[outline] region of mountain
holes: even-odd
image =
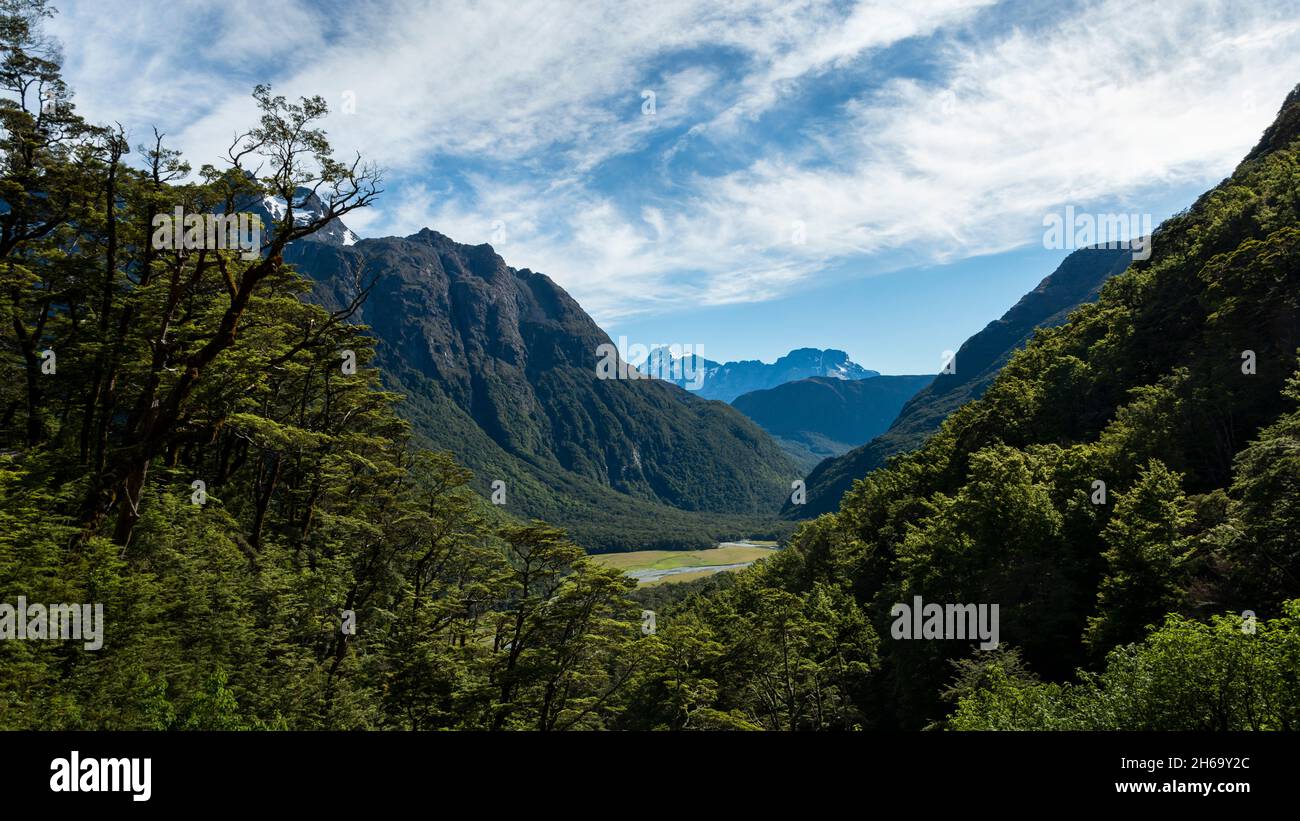
[[[731,587],[707,590],[683,603],[703,636],[723,636],[721,654],[752,652],[764,625],[830,610],[830,624],[866,623],[876,631],[872,671],[841,692],[865,728],[1021,730],[1246,730],[1295,726],[1300,709],[1293,673],[1300,619],[1300,90],[1297,85],[1273,124],[1230,177],[1155,229],[1148,260],[1131,260],[1128,253],[1079,252],[990,330],[958,351],[952,386],[936,395],[980,394],[961,405],[921,444],[828,499],[833,512],[802,523],[778,562],[762,562]],[[974,640],[976,615],[956,621],[964,633],[911,631],[906,615],[918,622],[925,609],[988,613],[991,644]],[[821,680],[803,690],[808,715],[821,717]],[[787,630],[777,628],[779,663],[791,664]],[[731,709],[742,700],[727,693],[714,700],[713,709]],[[773,616],[773,601],[790,602]]]
[[[278,196],[265,195],[258,197],[243,197],[238,200],[237,211],[255,214],[261,218],[263,232],[268,236],[283,217],[288,205],[284,199]],[[320,217],[328,210],[326,204],[317,193],[310,189],[299,187],[293,195],[294,219],[295,225],[302,225]],[[302,238],[298,241],[339,246],[352,246],[360,238],[339,219],[334,219],[318,231]],[[245,172],[249,179],[253,178],[252,172]],[[331,193],[322,189],[327,198]]]
[[[885,431],[907,401],[934,379],[933,375],[883,375],[867,379],[843,379],[816,377],[788,382],[773,388],[750,392],[735,398],[732,405],[773,435],[784,450],[805,470],[824,459],[841,454]]]
[[[789,592],[842,590],[881,631],[881,672],[857,698],[877,726],[988,729],[1236,730],[1293,726],[1298,713],[1293,660],[1280,649],[1300,629],[1300,139],[1300,92],[1298,85],[1258,144],[1227,179],[1153,231],[1150,259],[1133,261],[1060,324],[1040,331],[1006,363],[980,397],[959,407],[925,443],[854,484],[834,513],[803,524],[780,567],[764,567],[770,587]],[[972,652],[972,642],[883,640],[898,602],[995,602],[1001,654]],[[750,616],[710,602],[729,624]],[[1268,697],[1256,697],[1270,668],[1289,671],[1270,680]],[[743,594],[758,603],[778,594],[749,588]]]
[[[1076,307],[1095,300],[1103,283],[1125,269],[1132,260],[1132,251],[1124,248],[1088,248],[1075,251],[1065,258],[1058,268],[1001,317],[964,342],[955,355],[951,373],[941,373],[906,403],[888,430],[866,444],[818,465],[806,478],[807,499],[805,505],[786,504],[781,515],[790,518],[811,517],[834,510],[853,482],[885,464],[889,456],[918,448],[956,408],[981,395],[1014,352],[1025,345],[1037,329],[1062,324]]]
[[[407,396],[400,408],[426,446],[452,451],[473,472],[480,491],[490,496],[494,481],[504,482],[506,510],[519,516],[543,518],[566,527],[589,549],[698,545],[724,535],[743,535],[759,514],[769,515],[786,495],[797,470],[767,433],[736,410],[626,368],[614,375],[639,378],[600,378],[600,352],[611,340],[564,290],[543,274],[510,267],[489,245],[464,246],[428,228],[410,236],[343,242],[297,243],[284,257],[315,281],[312,299],[335,311],[348,304],[364,281],[371,290],[351,320],[367,326],[378,341],[376,359],[389,387]]]
[[[334,219],[323,228],[315,233],[304,237],[302,241],[323,243],[329,245],[350,246],[356,243],[359,237],[344,225],[341,220]],[[326,205],[316,193],[300,187],[295,193],[295,223],[307,223],[327,212]],[[250,209],[264,216],[264,225],[273,225],[282,219],[288,204],[280,197],[266,196],[259,201],[250,204]]]
[[[769,388],[792,381],[813,377],[853,380],[879,376],[879,372],[867,369],[851,361],[846,352],[833,349],[804,348],[793,350],[770,364],[755,360],[748,360],[719,363],[697,356],[675,356],[668,347],[658,347],[651,351],[650,355],[640,367],[643,372],[691,390],[701,397],[729,402],[744,393]]]

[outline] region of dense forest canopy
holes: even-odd
[[[747,571],[669,590],[634,591],[632,580],[597,566],[556,527],[502,517],[469,489],[470,475],[451,454],[416,447],[398,395],[383,388],[366,328],[349,321],[374,283],[351,282],[351,302],[331,311],[304,299],[311,280],[284,262],[285,248],[381,195],[380,175],[358,158],[336,158],[320,125],[325,102],[253,91],[261,113],[221,162],[194,169],[156,133],[134,148],[122,130],[85,123],[60,78],[59,50],[42,34],[46,0],[5,0],[0,6],[0,339],[0,592],[6,601],[102,603],[106,621],[102,649],[61,641],[0,641],[0,727],[51,729],[438,729],[1295,728],[1300,716],[1300,142],[1300,89],[1234,175],[1157,230],[1150,259],[1136,262],[1061,326],[1039,332],[978,399],[961,407],[923,447],[858,480],[838,511],[804,524],[784,550]],[[268,195],[288,204],[250,260],[237,249],[153,247],[158,215],[229,213]],[[899,641],[890,636],[891,607],[919,595],[930,601],[999,604],[1001,648],[981,652],[974,641]],[[308,220],[296,220],[305,188],[326,206]],[[644,608],[656,610],[656,631],[642,632]]]

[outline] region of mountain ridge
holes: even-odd
[[[731,361],[719,363],[698,355],[686,354],[677,357],[667,345],[653,348],[640,370],[645,373],[689,389],[704,398],[730,402],[744,393],[770,388],[801,379],[819,376],[850,380],[878,377],[880,372],[865,368],[852,361],[846,352],[838,349],[796,348],[769,364],[756,359]]]
[[[454,452],[475,474],[479,491],[490,496],[494,481],[504,482],[508,510],[522,516],[545,518],[572,529],[576,539],[592,549],[634,546],[620,536],[615,519],[642,518],[651,524],[634,526],[651,542],[672,541],[675,521],[684,544],[698,546],[708,531],[745,536],[739,520],[772,515],[798,471],[763,429],[726,404],[704,400],[668,382],[651,379],[603,379],[598,377],[598,348],[612,342],[569,294],[543,273],[507,265],[490,245],[465,245],[427,227],[407,237],[365,238],[351,245],[332,243],[294,244],[285,256],[316,283],[310,298],[335,311],[347,305],[361,286],[370,291],[352,318],[380,341],[375,359],[391,388],[408,396],[401,409],[425,444]],[[682,511],[702,514],[680,522]]]
[[[824,377],[811,377],[744,394],[733,400],[732,405],[765,429],[800,466],[808,470],[823,459],[842,454],[884,432],[894,420],[906,402],[933,380],[934,375],[882,375],[867,379],[849,380]]]
[[[1083,248],[1070,253],[1055,270],[1002,315],[965,341],[955,354],[953,373],[941,373],[906,402],[889,429],[871,441],[844,454],[819,463],[806,477],[807,498],[805,504],[785,503],[781,516],[791,519],[806,518],[836,510],[843,495],[855,482],[886,463],[888,457],[917,448],[961,405],[980,396],[1013,353],[1027,343],[1037,329],[1062,324],[1073,309],[1096,299],[1104,282],[1127,267],[1133,252],[1124,248]]]

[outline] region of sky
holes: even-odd
[[[773,359],[797,347],[839,348],[865,367],[888,373],[934,373],[943,355],[996,318],[1055,268],[1071,249],[1044,247],[1045,218],[1072,206],[1078,213],[1144,215],[1157,224],[1233,171],[1300,79],[1300,0],[1021,2],[1017,0],[873,0],[582,2],[355,0],[53,2],[60,12],[47,28],[64,43],[65,73],[79,111],[93,122],[120,122],[138,145],[155,125],[196,166],[218,162],[234,136],[256,122],[252,86],[269,82],[277,95],[322,95],[332,108],[323,125],[340,156],[360,155],[384,169],[384,193],[374,206],[345,220],[362,237],[408,235],[428,226],[468,245],[489,242],[509,265],[545,273],[570,292],[609,334],[635,343],[689,345],[712,360]]]

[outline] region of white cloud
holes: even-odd
[[[1103,0],[1036,17],[1031,28],[998,28],[1007,10],[977,15],[986,0],[937,0],[905,4],[867,0],[847,9],[830,0],[743,0],[723,5],[677,0],[550,4],[495,0],[474,3],[368,2],[320,11],[309,2],[209,4],[193,0],[121,5],[67,1],[54,30],[66,43],[69,79],[91,119],[121,120],[139,135],[158,121],[195,162],[212,161],[255,117],[248,91],[255,82],[273,80],[277,94],[322,94],[336,109],[346,90],[356,94],[356,114],[333,113],[326,126],[340,151],[358,150],[390,169],[389,190],[373,211],[349,219],[360,234],[411,233],[426,225],[464,242],[489,242],[496,220],[506,227],[500,250],[511,264],[551,274],[601,320],[690,304],[773,299],[847,259],[878,267],[896,252],[938,260],[1005,249],[1038,239],[1043,212],[1071,203],[1134,202],[1174,185],[1216,181],[1248,150],[1300,73],[1300,26],[1292,3],[1229,4],[1207,0],[1134,8],[1130,2]],[[863,58],[904,39],[935,34],[936,79],[874,81],[840,111],[803,125],[796,144],[767,144],[757,119],[822,77],[861,82]],[[635,154],[659,185],[630,182],[614,193],[593,178],[605,161]],[[721,177],[682,172],[679,161],[698,145],[740,162]],[[643,151],[660,133],[689,132],[657,157]],[[640,114],[644,88],[656,93],[655,117]],[[447,157],[465,163],[454,180],[443,176]],[[806,243],[792,240],[794,221],[804,222]]]
[[[927,34],[945,25],[961,21],[975,11],[993,4],[994,0],[915,0],[906,4],[882,0],[865,0],[853,7],[846,16],[827,8],[809,10],[789,21],[803,29],[798,46],[773,56],[766,68],[747,78],[738,99],[712,125],[734,125],[737,119],[754,117],[766,110],[780,98],[782,88],[800,79],[825,73],[861,57],[865,53],[915,36]]]
[[[1167,5],[1135,15],[1129,2],[1099,4],[1047,31],[1013,31],[996,42],[954,48],[947,57],[948,75],[942,88],[900,79],[850,108],[846,123],[835,130],[835,145],[859,147],[850,168],[808,169],[763,161],[711,184],[710,195],[723,213],[744,214],[778,202],[791,214],[808,214],[809,240],[833,255],[838,244],[870,251],[902,245],[931,247],[936,257],[996,251],[1029,240],[1046,210],[1073,203],[1135,198],[1175,182],[1214,182],[1230,170],[1271,119],[1278,103],[1300,77],[1300,27],[1295,20],[1258,10],[1233,12],[1217,3]]]
[[[669,240],[641,250],[655,257],[630,267],[644,278],[707,280],[707,285],[685,292],[710,304],[768,298],[805,283],[836,262],[862,257],[864,269],[892,250],[934,261],[997,252],[1041,240],[1043,215],[1069,204],[1125,203],[1137,207],[1175,184],[1212,185],[1229,172],[1272,120],[1279,102],[1300,78],[1300,24],[1282,9],[1228,7],[1217,3],[1177,4],[1135,13],[1129,3],[1110,1],[1038,31],[1016,30],[969,45],[953,45],[944,56],[944,82],[933,85],[899,79],[848,106],[844,120],[817,141],[835,149],[834,162],[804,163],[769,157],[721,178],[694,181],[690,197],[667,219]],[[624,300],[625,282],[587,281],[579,268],[560,277],[602,316],[616,317],[639,307]],[[806,222],[807,245],[796,246],[785,239],[792,220]]]

